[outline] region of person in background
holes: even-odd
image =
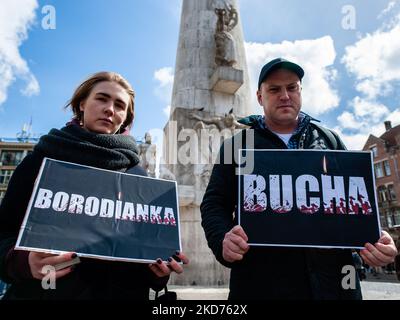
[[[394,263],[395,265],[395,270],[397,279],[400,281],[400,254],[396,255]],[[396,241],[396,245],[399,250],[400,247],[400,238]]]

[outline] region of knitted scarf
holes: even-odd
[[[46,157],[64,161],[76,163],[116,171],[123,171],[134,166],[139,163],[138,149],[134,138],[130,136],[117,134],[98,134],[87,131],[76,125],[68,125],[60,130],[52,129],[48,134],[43,136],[33,150],[42,153]]]

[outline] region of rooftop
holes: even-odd
[[[0,142],[11,143],[34,143],[34,144],[38,142],[39,140],[39,138],[14,138],[0,137]]]

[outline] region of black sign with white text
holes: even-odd
[[[178,204],[176,182],[99,169],[45,158],[43,162],[17,242],[17,249],[59,253],[64,252],[76,252],[79,256],[113,260],[144,262],[154,261],[158,258],[165,260],[177,251],[181,251]]]
[[[239,174],[239,223],[247,234],[250,245],[293,246],[356,248],[363,248],[366,242],[374,243],[380,238],[380,229],[371,156],[370,152],[297,150],[239,150],[242,159],[254,159],[253,171]]]

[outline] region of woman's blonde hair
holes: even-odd
[[[92,75],[79,85],[76,89],[71,99],[65,107],[67,109],[70,105],[74,115],[73,118],[80,122],[84,119],[82,119],[82,113],[80,110],[80,106],[81,102],[85,100],[90,94],[95,85],[101,82],[105,81],[109,81],[114,82],[118,84],[125,89],[129,96],[129,102],[127,110],[127,116],[125,120],[118,131],[122,133],[125,129],[130,127],[133,121],[134,117],[134,100],[135,94],[131,86],[127,80],[123,78],[120,74],[112,72],[99,72]]]

